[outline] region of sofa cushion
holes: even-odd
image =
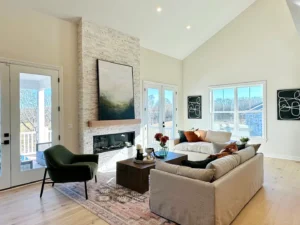
[[[240,162],[241,164],[245,162],[251,158],[255,156],[256,152],[253,146],[249,146],[251,147],[248,147],[233,154],[239,155],[240,157],[241,162]]]
[[[198,136],[196,135],[194,131],[185,131],[184,134],[185,136],[189,143],[190,142],[199,142],[200,140]]]
[[[183,176],[186,177],[203,181],[208,182],[209,182],[213,179],[215,172],[215,170],[213,169],[196,169],[183,166],[179,166],[179,167],[177,171],[177,175]]]
[[[198,137],[200,141],[205,141],[206,136],[207,132],[206,130],[196,130],[195,133]]]
[[[257,152],[261,145],[262,144],[246,144],[246,147],[248,147],[252,146],[255,150]]]
[[[230,141],[231,135],[233,135],[229,132],[217,131],[208,130],[206,136],[205,141],[210,142],[224,143]]]
[[[240,160],[241,162],[240,156],[235,154],[236,155],[230,155],[213,161],[207,165],[206,169],[215,169],[216,171],[214,177],[216,179],[218,179],[229,172],[230,171],[240,165]]]
[[[167,163],[161,161],[157,161],[156,164],[156,169],[162,171],[167,172],[172,174],[176,174],[180,176],[189,177],[187,178],[195,179],[207,182],[210,182],[214,176],[215,172],[215,170],[213,169],[195,169],[183,166],[175,165]]]
[[[155,169],[159,170],[173,174],[177,174],[177,170],[179,166],[180,165],[175,165],[167,163],[166,163],[162,161],[157,160],[155,165]]]
[[[174,151],[190,151],[207,154],[213,154],[213,147],[211,143],[205,142],[185,142],[174,146]]]

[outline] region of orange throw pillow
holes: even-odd
[[[198,137],[200,140],[201,141],[205,141],[205,139],[207,131],[203,130],[199,130],[195,131],[195,133]]]
[[[196,135],[194,131],[185,131],[184,134],[186,137],[189,143],[190,142],[199,142],[200,140],[197,135]]]

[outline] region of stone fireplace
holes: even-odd
[[[139,39],[128,35],[110,28],[99,26],[87,21],[81,20],[78,26],[78,55],[79,69],[78,73],[79,113],[79,137],[80,153],[91,154],[97,151],[102,152],[99,160],[103,159],[104,165],[108,160],[115,167],[115,163],[112,160],[122,159],[122,157],[131,157],[134,153],[134,149],[125,147],[117,149],[116,144],[124,145],[127,141],[123,143],[118,142],[121,137],[109,137],[108,134],[127,134],[131,133],[135,134],[127,137],[133,144],[141,143],[141,128],[140,124],[132,124],[128,125],[115,124],[110,126],[96,127],[89,127],[87,122],[98,120],[98,92],[97,69],[97,59],[132,66],[133,68],[134,98],[135,119],[141,119],[141,110],[140,105],[141,97],[140,74],[140,46]],[[112,146],[105,146],[104,143],[108,144],[109,140]],[[101,141],[103,146],[99,147]],[[123,156],[119,156],[121,151]],[[111,143],[115,140],[114,144]]]
[[[93,137],[93,152],[94,154],[107,152],[111,151],[118,150],[125,148],[129,148],[133,146],[135,143],[135,132],[126,132],[124,133],[112,134],[98,135]]]

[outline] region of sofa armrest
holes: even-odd
[[[177,223],[184,225],[192,224],[195,225],[214,225],[214,207],[215,203],[214,190],[214,185],[210,183],[181,176],[154,169],[152,169],[150,173],[150,208],[152,212]]]

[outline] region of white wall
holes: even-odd
[[[276,93],[278,89],[300,88],[300,39],[293,22],[285,0],[259,0],[249,8],[236,19],[183,61],[183,91],[184,107],[186,110],[186,98],[189,95],[202,95],[203,99],[203,120],[188,120],[184,109],[184,124],[186,129],[193,127],[205,128],[209,128],[209,92],[208,87],[212,85],[234,83],[250,81],[267,80],[267,141],[262,148],[265,153],[270,156],[300,160],[299,136],[300,134],[300,121],[277,121],[277,102]]]
[[[64,94],[64,119],[63,123],[65,132],[64,137],[66,147],[74,152],[78,152],[78,134],[77,79],[77,25],[69,22],[29,10],[6,7],[1,2],[0,13],[0,57],[43,64],[58,66],[63,66],[64,74]],[[68,129],[68,124],[73,124],[73,129]]]
[[[178,128],[181,128],[183,126],[183,122],[182,118],[183,114],[182,105],[182,61],[165,55],[159,53],[154,51],[143,48],[141,48],[140,65],[141,81],[149,81],[167,84],[176,85],[178,88]]]

